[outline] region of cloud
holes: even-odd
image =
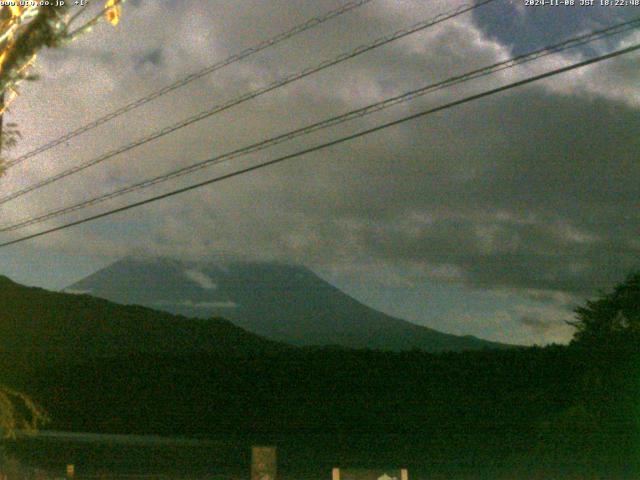
[[[526,6],[524,2],[513,1],[509,2],[497,2],[475,10],[473,14],[476,23],[486,36],[508,46],[515,54],[535,48],[541,48],[547,45],[550,39],[560,39],[574,36],[592,30],[599,29],[634,18],[637,13],[635,8],[613,8],[594,6],[581,6],[577,0],[574,6],[542,7]],[[604,46],[611,48],[620,44],[620,37],[612,37]],[[592,53],[598,50],[597,46],[591,45],[581,47],[583,52]]]
[[[513,308],[513,317],[515,321],[523,326],[530,331],[533,337],[543,338],[549,342],[564,343],[571,338],[574,332],[574,328],[566,323],[574,319],[573,313],[569,310],[560,306],[554,305],[539,306],[523,305],[518,305]]]
[[[537,317],[531,316],[522,316],[519,320],[524,326],[528,327],[537,332],[546,333],[553,326],[554,322],[546,319],[542,319]]]

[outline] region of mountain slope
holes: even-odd
[[[365,306],[303,267],[265,262],[251,262],[232,259],[209,263],[184,262],[168,259],[139,259],[128,257],[113,264],[68,287],[65,291],[86,293],[124,304],[137,304],[191,317],[223,316],[242,328],[270,339],[297,345],[338,345],[347,347],[398,350],[417,348],[434,352],[505,346],[470,336],[457,336],[443,333],[390,316]]]
[[[108,356],[135,353],[171,354],[245,353],[250,354],[273,350],[290,348],[253,335],[223,319],[190,319],[139,306],[123,306],[101,299],[88,296],[54,292],[22,286],[0,275],[0,353],[17,354],[55,354],[59,356],[71,356],[81,359],[91,356]]]

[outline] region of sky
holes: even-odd
[[[302,263],[361,301],[383,311],[438,330],[521,344],[541,344],[569,341],[574,307],[615,285],[640,264],[640,135],[640,54],[633,53],[457,107],[169,199],[0,250],[0,273],[25,284],[58,290],[126,255],[160,255],[203,260],[223,252],[261,259]],[[640,7],[527,7],[523,1],[497,1],[235,107],[0,206],[2,226],[121,187],[461,73],[640,15]],[[8,158],[15,157],[138,98],[344,3],[339,1],[277,0],[128,0],[118,27],[103,24],[67,48],[42,52],[35,67],[41,78],[23,85],[5,120],[17,123],[24,137]],[[258,54],[213,73],[10,169],[0,181],[4,195],[218,104],[408,26],[464,4],[456,0],[373,0],[368,4]],[[334,139],[475,93],[639,42],[640,33],[634,31],[418,98],[413,101],[54,220],[0,236],[8,240]]]

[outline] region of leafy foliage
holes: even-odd
[[[2,176],[6,168],[5,167],[6,163],[5,154],[16,146],[18,141],[22,136],[18,128],[16,123],[10,122],[3,125],[0,134],[0,177]]]
[[[640,271],[629,275],[624,282],[614,288],[611,293],[601,295],[599,299],[587,302],[585,306],[576,309],[577,320],[569,323],[577,328],[573,339],[574,343],[604,347],[619,347],[626,345],[638,347],[640,343]]]
[[[102,13],[96,16],[77,28],[72,27],[74,20],[78,19],[78,15],[69,15],[70,2],[62,3],[58,5],[41,5],[37,2],[27,2],[23,5],[4,6],[0,7],[0,92],[13,91],[16,85],[22,81],[31,78],[29,70],[33,63],[38,52],[44,47],[55,48],[68,44],[82,34],[88,31],[103,17],[114,26],[118,23],[121,15],[121,4],[123,0],[107,0]]]
[[[18,430],[27,433],[34,432],[41,425],[49,420],[43,409],[39,406],[28,396],[23,393],[16,391],[0,385],[0,431],[4,437],[15,437]]]
[[[38,52],[44,48],[56,48],[66,45],[94,27],[101,18],[116,26],[121,18],[121,5],[124,0],[107,0],[101,13],[74,29],[73,24],[80,14],[69,15],[70,1],[62,2],[58,5],[42,5],[38,2],[7,2],[0,9],[0,119],[18,93],[19,84],[24,81],[37,80],[39,77],[31,72]],[[0,177],[6,169],[5,151],[12,148],[21,136],[15,124],[8,124],[0,128],[2,156],[0,159]]]

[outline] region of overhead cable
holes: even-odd
[[[399,39],[453,18],[495,0],[486,0],[471,6],[463,6],[425,21],[418,23],[411,27],[397,31],[392,34],[380,38],[369,44],[363,45],[349,52],[299,72],[277,80],[261,88],[245,93],[222,104],[215,106],[174,124],[166,127],[83,163],[73,166],[63,171],[20,189],[0,197],[0,205],[50,184],[68,177],[123,153],[153,141],[250,100],[301,79]]]
[[[363,117],[430,93],[507,69],[556,53],[636,28],[640,25],[640,16],[639,18],[566,40],[562,42],[458,75],[366,106],[343,114],[326,119],[250,145],[214,157],[200,162],[177,169],[69,206],[55,209],[37,216],[25,219],[12,224],[0,227],[0,232],[7,232],[16,230],[102,203],[117,197],[153,186],[241,156],[245,156],[308,134],[352,120]]]
[[[640,49],[640,44],[636,44],[629,47],[553,70],[476,94],[410,115],[334,140],[235,171],[165,193],[81,219],[5,242],[0,243],[0,247],[4,247],[49,234],[135,208],[183,193],[245,174],[254,171],[350,141],[363,136],[454,107],[490,96],[560,74],[633,52]]]
[[[355,0],[350,1],[338,8],[309,20],[243,51],[230,56],[225,59],[184,77],[171,84],[151,93],[97,119],[46,143],[6,163],[5,167],[9,168],[65,142],[75,137],[93,129],[122,115],[207,75],[280,43],[296,35],[311,29],[341,15],[371,2],[373,0]]]

